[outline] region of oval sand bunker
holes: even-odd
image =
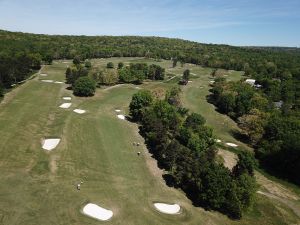
[[[84,114],[86,111],[87,110],[77,109],[72,110],[76,113],[80,114]]]
[[[239,146],[233,143],[227,143],[225,144],[232,147],[236,147]]]
[[[71,103],[64,103],[62,104],[58,107],[66,109],[70,107],[71,105]]]
[[[56,148],[57,144],[58,145],[60,141],[60,139],[45,139],[42,146],[43,149],[50,151],[55,148]]]
[[[159,211],[163,213],[170,214],[177,214],[179,213],[181,208],[180,207],[178,204],[172,204],[158,203],[154,203],[155,208]]]
[[[53,83],[55,81],[51,80],[40,80],[43,82],[49,83]]]
[[[93,218],[104,221],[108,220],[113,216],[113,212],[110,210],[108,210],[98,206],[98,205],[92,203],[88,203],[88,204],[84,206],[83,211],[84,214]]]
[[[123,115],[117,115],[118,118],[124,120],[125,120],[125,116]]]

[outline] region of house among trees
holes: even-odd
[[[246,83],[252,86],[253,87],[257,88],[257,89],[262,87],[263,86],[259,84],[255,84],[256,82],[256,80],[254,79],[246,79],[245,82]]]
[[[252,86],[254,86],[256,81],[255,79],[247,79],[246,78],[245,83],[247,83]]]

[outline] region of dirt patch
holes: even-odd
[[[257,172],[255,174],[257,182],[264,188],[268,191],[267,192],[275,196],[292,200],[300,200],[299,196],[293,192],[282,185],[278,183],[272,181],[267,178],[261,174]]]
[[[125,84],[119,84],[112,86],[104,89],[104,91],[107,91],[117,87],[123,86]]]
[[[292,209],[295,214],[300,218],[300,207],[298,203],[298,205],[294,202],[293,202],[290,200],[283,198],[277,196],[266,192],[261,191],[257,191],[257,193],[265,196],[269,198],[275,199],[287,206],[291,209]]]
[[[54,174],[57,170],[58,166],[57,165],[57,160],[60,158],[56,155],[51,155],[50,159],[49,166],[51,173],[52,173]]]
[[[233,167],[237,164],[237,160],[238,158],[236,154],[229,151],[224,150],[222,149],[218,149],[217,155],[221,156],[224,160],[224,166],[231,170],[232,170]]]

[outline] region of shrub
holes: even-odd
[[[85,76],[86,77],[81,77],[76,80],[73,90],[74,95],[79,96],[93,96],[95,92],[96,86],[95,82],[91,79],[89,77]]]
[[[108,62],[107,64],[107,68],[111,68],[110,69],[114,68],[114,64],[112,62]]]

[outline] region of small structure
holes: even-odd
[[[245,82],[246,83],[252,86],[254,86],[256,81],[255,79],[246,79]]]
[[[262,85],[258,84],[256,84],[253,86],[257,89],[262,88]]]
[[[279,102],[274,102],[274,106],[278,109],[280,109],[282,107],[283,103],[283,101],[277,101]]]
[[[141,151],[137,152],[138,156],[142,153],[140,152]]]

